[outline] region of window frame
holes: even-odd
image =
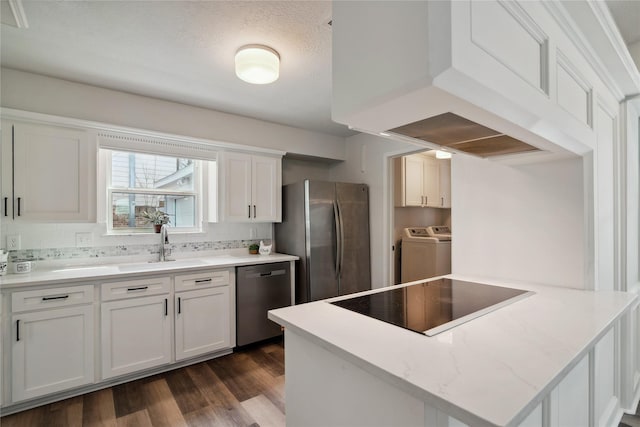
[[[155,234],[153,227],[149,228],[125,228],[113,229],[112,198],[112,193],[143,194],[173,196],[194,196],[194,227],[179,227],[169,224],[171,234],[190,233],[203,233],[206,215],[205,209],[208,204],[207,177],[207,161],[189,156],[189,154],[181,155],[158,152],[151,150],[129,150],[121,148],[99,147],[99,164],[102,171],[101,175],[105,180],[98,180],[99,199],[104,200],[104,206],[97,207],[105,217],[106,235],[144,235]],[[145,188],[135,189],[137,188],[111,187],[112,169],[112,155],[113,151],[154,155],[168,157],[190,159],[193,163],[193,190],[185,191],[174,191]],[[208,161],[218,161],[212,159]]]

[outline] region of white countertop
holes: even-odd
[[[231,267],[298,260],[297,256],[275,253],[268,255],[252,255],[246,253],[242,254],[227,254],[180,259],[175,261],[155,262],[142,261],[134,263],[101,263],[96,260],[94,264],[86,265],[75,265],[43,268],[38,267],[30,273],[22,274],[9,274],[0,277],[0,289],[16,288],[35,285],[64,284],[101,280],[121,280],[143,275],[183,272],[187,270],[194,270]]]
[[[320,301],[269,311],[269,318],[391,384],[470,425],[510,426],[519,424],[582,358],[596,341],[604,335],[613,322],[636,302],[635,295],[618,292],[595,292],[548,286],[495,283],[463,277],[446,276],[454,278],[534,291],[533,295],[435,336],[429,337]],[[383,291],[379,289],[367,293]]]

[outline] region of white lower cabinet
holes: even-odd
[[[171,363],[171,319],[172,305],[168,295],[155,296],[126,299],[102,303],[101,309],[102,361],[102,378],[106,379],[165,364]]]
[[[11,379],[12,401],[16,402],[92,383],[94,379],[94,305],[81,305],[77,306],[20,313],[11,315],[12,364],[13,366]],[[43,296],[45,302],[54,297]],[[57,298],[64,298],[63,294]]]
[[[17,291],[3,291],[0,309],[6,310],[7,316],[3,318],[2,345],[9,345],[10,361],[3,360],[8,355],[2,354],[0,360],[3,368],[0,384],[3,407],[48,395],[45,399],[56,400],[56,393],[84,386],[89,390],[99,387],[98,382],[117,377],[135,378],[136,374],[153,369],[170,369],[172,363],[232,349],[235,345],[235,276],[233,267],[165,276],[157,275],[141,276],[134,279],[102,283],[97,280],[89,284]]]
[[[229,285],[221,287],[177,293],[175,297],[175,306],[176,314],[175,321],[176,361],[181,360],[222,349],[231,347],[230,310]]]

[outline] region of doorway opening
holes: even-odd
[[[391,205],[389,209],[391,246],[390,273],[391,284],[397,284],[451,273],[451,192],[451,158],[435,150],[427,150],[389,157],[390,180],[389,185],[392,196],[388,199]]]

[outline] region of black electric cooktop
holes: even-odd
[[[348,298],[330,303],[337,306],[429,336],[432,336],[458,325],[512,303],[534,293],[529,291],[489,285],[445,278],[388,290],[376,293]]]

